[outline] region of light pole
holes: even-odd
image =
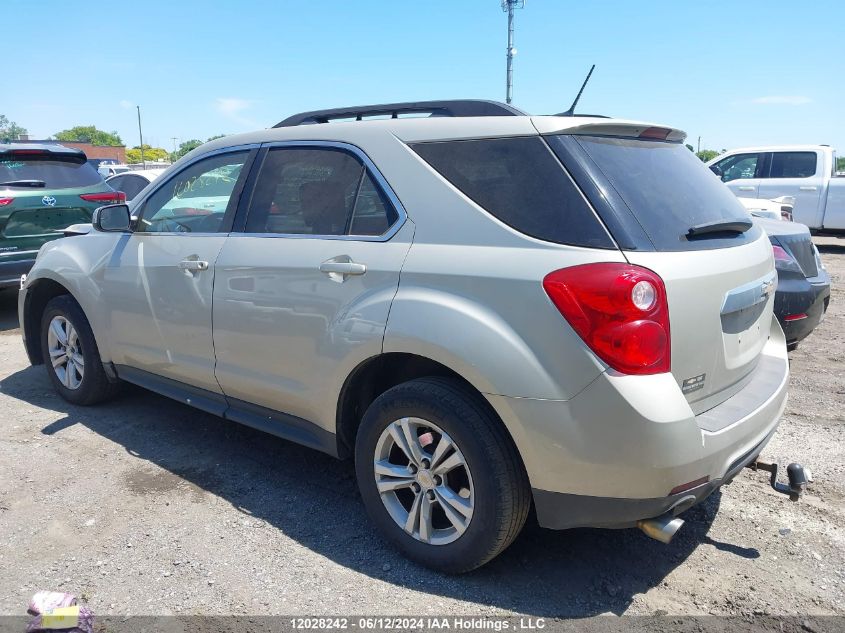
[[[501,9],[508,14],[508,34],[507,57],[506,86],[506,103],[511,105],[512,99],[513,71],[513,57],[517,50],[513,47],[514,31],[514,10],[524,8],[525,0],[501,0]]]
[[[140,107],[141,106],[137,105],[138,123],[139,130],[140,148],[142,167],[142,169],[145,169],[145,164],[143,144],[143,139],[141,121]]]

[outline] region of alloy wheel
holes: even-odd
[[[434,423],[420,418],[407,417],[393,421],[382,432],[376,445],[374,460],[374,476],[381,500],[395,522],[410,536],[426,544],[443,545],[453,542],[466,532],[473,515],[475,498],[472,478],[465,458],[454,440]]]
[[[84,375],[84,361],[81,343],[76,329],[71,322],[62,316],[55,316],[50,322],[47,335],[48,348],[53,370],[63,386],[71,390],[77,390],[82,382]]]

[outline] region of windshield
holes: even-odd
[[[81,163],[59,160],[51,157],[43,159],[29,156],[24,160],[12,155],[0,158],[0,183],[25,180],[44,181],[44,188],[51,189],[85,187],[102,182],[102,178],[94,168],[86,162]]]

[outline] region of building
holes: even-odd
[[[126,160],[126,146],[101,146],[88,143],[67,141],[49,140],[40,140],[30,139],[27,135],[23,135],[17,140],[10,141],[13,143],[32,143],[58,145],[82,150],[88,159],[108,159],[115,160],[120,164],[125,164]]]

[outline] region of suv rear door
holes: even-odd
[[[78,152],[20,149],[13,147],[0,155],[0,262],[22,259],[33,259],[43,243],[61,236],[59,231],[73,224],[90,222],[93,207],[118,200],[104,200],[98,203],[87,201],[80,196],[110,191],[99,175],[85,160],[84,154]],[[5,185],[1,183],[20,183]]]
[[[390,305],[398,287],[400,270],[413,238],[413,224],[405,219],[400,203],[369,159],[358,148],[338,143],[273,143],[262,149],[255,184],[248,200],[239,211],[238,224],[217,258],[213,315],[217,378],[232,407],[227,416],[250,425],[266,424],[268,417],[278,426],[285,423],[265,411],[282,412],[310,421],[334,423],[336,398],[345,377],[363,360],[380,353]],[[303,436],[301,427],[296,440],[313,445],[320,440]]]
[[[775,275],[770,242],[756,224],[744,232],[730,230],[689,237],[689,228],[717,221],[749,221],[749,217],[735,197],[710,174],[701,162],[680,143],[638,137],[602,136],[600,127],[591,136],[588,128],[576,135],[566,134],[547,137],[551,146],[581,184],[631,263],[643,266],[659,274],[665,283],[669,305],[672,373],[696,414],[724,401],[740,389],[744,379],[755,369],[772,326],[773,295]],[[639,134],[641,128],[628,133]]]

